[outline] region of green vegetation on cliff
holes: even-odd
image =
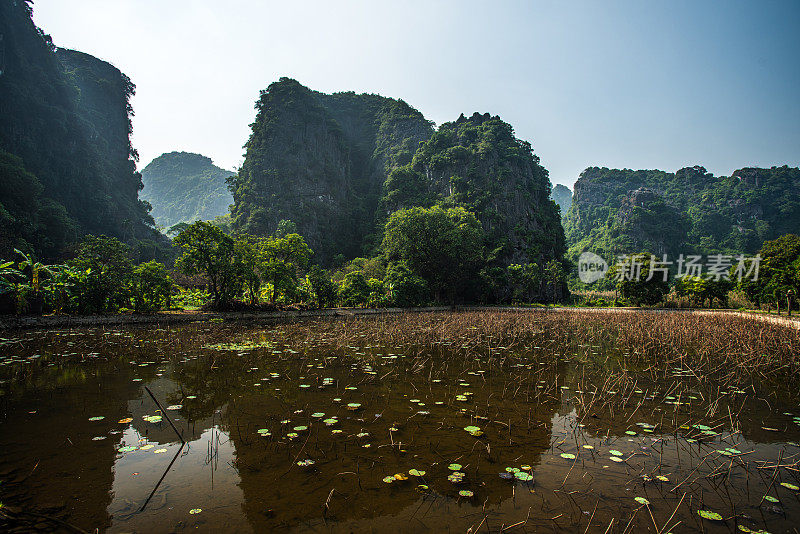
[[[592,167],[585,170],[576,183],[573,203],[566,216],[565,229],[572,256],[588,249],[610,259],[616,255],[644,251],[676,257],[680,254],[757,253],[763,242],[800,229],[800,169],[787,167],[745,168],[736,171],[729,177],[715,177],[699,165],[670,173],[658,170],[624,170]]]
[[[113,66],[89,55],[56,48],[48,37],[32,23],[29,2],[1,1],[0,6],[0,30],[4,45],[4,68],[0,80],[0,241],[0,255],[10,256],[14,247],[34,251],[47,257],[54,257],[83,234],[104,232],[136,245],[137,255],[155,255],[156,237],[146,206],[136,196],[141,186],[140,175],[135,171],[137,155],[129,141],[131,108],[129,102],[135,87],[126,76]]]
[[[422,115],[402,101],[369,94],[341,93],[327,95],[313,91],[288,78],[283,78],[263,91],[256,105],[257,115],[246,149],[246,159],[238,174],[230,179],[235,205],[232,213],[235,230],[257,235],[273,235],[281,220],[292,220],[322,261],[327,263],[337,254],[351,257],[374,248],[380,240],[376,234],[376,210],[386,176],[392,168],[410,162],[419,143],[431,136],[432,128]]]
[[[144,188],[139,196],[153,207],[151,213],[157,225],[166,230],[180,222],[189,223],[199,220],[211,220],[218,216],[227,215],[233,199],[228,189],[226,179],[235,173],[215,166],[210,158],[198,154],[182,152],[173,152],[163,154],[152,161],[141,171]]]
[[[351,286],[365,291],[371,280],[374,295],[384,275],[409,272],[415,288],[426,286],[434,299],[506,301],[513,295],[541,296],[551,284],[543,274],[550,261],[561,262],[566,247],[556,204],[550,199],[551,187],[548,176],[528,142],[515,138],[513,128],[496,116],[476,113],[434,128],[421,114],[400,100],[351,92],[328,95],[315,92],[290,79],[283,78],[261,93],[243,168],[230,181],[234,197],[233,230],[262,236],[274,234],[281,221],[291,220],[315,251],[315,260],[325,265],[340,265],[347,260],[379,264],[380,278],[364,279],[364,284],[356,283],[359,269],[348,263],[342,274]],[[409,212],[421,224],[435,220],[447,210],[456,209],[477,222],[481,231],[480,244],[468,252],[476,257],[468,284],[442,282],[445,273],[431,273],[417,259],[388,250],[390,223],[399,221],[397,211],[421,208],[434,211]],[[513,290],[510,280],[524,271],[526,280]],[[420,237],[410,230],[403,238],[413,241]],[[551,265],[550,272],[563,272]],[[506,270],[515,265],[513,276]]]

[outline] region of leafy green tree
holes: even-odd
[[[422,278],[414,274],[408,266],[406,262],[401,260],[390,264],[386,270],[385,285],[389,295],[389,299],[394,305],[402,307],[412,307],[424,305],[430,298],[430,294],[427,282]]]
[[[761,257],[757,281],[744,275],[739,283],[739,287],[744,290],[749,299],[757,303],[768,302],[776,303],[781,307],[785,306],[787,291],[793,291],[796,299],[800,289],[800,278],[798,274],[800,263],[800,237],[793,234],[787,234],[774,240],[765,242],[758,253]]]
[[[510,265],[506,268],[507,274],[507,278],[511,293],[511,298],[512,302],[530,302],[538,295],[541,278],[538,266],[534,263],[529,263],[525,264],[514,264]],[[559,285],[563,283],[564,272],[561,263],[553,259],[548,265],[548,282]]]
[[[322,307],[329,307],[335,304],[337,296],[336,288],[327,272],[318,265],[313,265],[309,271],[307,278],[312,294],[317,306]]]
[[[287,219],[283,219],[278,223],[277,228],[275,233],[275,237],[280,238],[286,237],[291,234],[298,234],[297,225],[293,222]]]
[[[344,279],[339,289],[339,299],[344,306],[355,307],[367,305],[370,299],[370,287],[364,275],[359,271],[355,271],[347,274]]]
[[[410,270],[425,280],[433,292],[436,302],[446,300],[450,302],[468,300],[469,296],[478,292],[478,274],[484,260],[484,233],[480,224],[473,214],[461,207],[445,209],[439,205],[429,209],[419,207],[395,211],[389,218],[386,224],[382,247],[389,262],[404,261]]]
[[[131,284],[131,293],[135,312],[153,312],[169,307],[173,283],[164,265],[158,262],[151,261],[137,265],[134,269]]]
[[[606,276],[615,281],[617,289],[622,297],[635,305],[654,305],[663,301],[669,289],[668,283],[664,279],[663,274],[656,271],[650,276],[652,266],[651,255],[646,253],[631,255],[611,266]]]
[[[234,240],[219,228],[211,223],[203,221],[198,221],[192,224],[175,238],[174,243],[182,248],[182,254],[175,266],[187,275],[203,274],[208,281],[212,299],[212,305],[218,309],[228,306],[237,295],[241,287],[240,266],[235,253]]]
[[[303,237],[297,234],[290,234],[282,238],[271,237],[265,240],[263,246],[263,278],[272,288],[270,302],[275,303],[279,297],[289,292],[296,287],[301,273],[307,268],[313,252],[306,243]]]
[[[689,298],[692,306],[703,306],[707,300],[713,308],[715,301],[724,306],[727,302],[727,293],[733,288],[734,284],[731,280],[723,278],[719,280],[709,277],[683,276],[685,277],[678,278],[674,286],[676,295]]]
[[[77,256],[67,263],[79,273],[75,288],[78,310],[82,312],[96,313],[113,312],[126,305],[128,301],[128,287],[134,267],[130,258],[130,247],[113,237],[88,235],[77,245]]]

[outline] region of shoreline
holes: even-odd
[[[800,329],[800,313],[792,318],[763,313],[733,310],[656,308],[587,308],[567,307],[459,306],[442,306],[438,307],[406,308],[328,308],[312,310],[282,311],[223,312],[187,311],[137,315],[109,315],[11,316],[0,316],[0,332],[7,331],[29,329],[142,325],[162,325],[217,321],[280,321],[312,318],[370,316],[404,313],[418,313],[452,311],[488,311],[542,313],[561,313],[578,312],[601,313],[683,313],[713,316],[722,316],[726,315],[751,319],[757,321],[796,329]]]

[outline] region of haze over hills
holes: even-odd
[[[152,207],[151,213],[157,225],[165,230],[181,222],[189,223],[198,220],[211,220],[218,216],[228,214],[233,199],[225,180],[236,173],[215,166],[210,158],[198,154],[183,152],[171,152],[163,154],[152,161],[141,171],[144,187],[140,194],[140,198],[148,202]]]

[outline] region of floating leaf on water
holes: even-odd
[[[513,474],[519,472],[520,470],[519,468],[513,467],[506,467],[506,472]]]
[[[614,456],[621,456],[624,454],[620,451],[616,450],[610,450],[609,453]]]
[[[800,491],[800,487],[797,485],[791,483],[785,482],[781,482],[780,485],[784,487],[793,491]]]
[[[527,482],[533,480],[533,476],[529,473],[523,471],[519,471],[519,472],[514,473],[514,477],[518,480],[523,482]]]
[[[168,410],[174,411],[175,410],[179,410],[183,407],[182,406],[181,404],[177,404],[175,405],[171,405],[166,408]]]
[[[198,514],[202,512],[202,509],[198,508],[193,509],[189,510],[189,514],[193,515]]]
[[[722,521],[723,519],[721,515],[715,512],[710,511],[706,510],[698,510],[698,513],[702,518],[714,521]]]
[[[612,456],[611,458],[610,456],[610,460],[615,462],[618,463],[624,462],[624,459],[621,458],[616,456]]]
[[[459,471],[462,467],[462,465],[460,464],[455,463],[451,463],[448,467],[449,470],[454,471]]]
[[[408,480],[408,476],[402,473],[398,473],[394,475],[394,478],[398,481],[404,481]]]
[[[457,483],[461,483],[465,477],[465,474],[461,472],[456,471],[451,474],[447,477],[449,481],[450,481],[457,484]]]
[[[565,459],[572,460],[573,460],[576,458],[575,454],[569,453],[561,453],[560,456]]]
[[[429,487],[426,485],[424,484],[420,484],[417,486],[417,490],[423,492],[425,492],[429,490]]]
[[[640,504],[645,505],[649,505],[650,503],[651,502],[647,499],[643,497],[638,497],[638,496],[633,499]]]
[[[125,446],[118,449],[118,452],[124,452],[122,453],[128,452],[132,452],[138,449],[138,447],[134,446]]]
[[[106,417],[102,416],[94,416],[87,419],[90,421],[99,421],[104,419]]]
[[[530,465],[525,464],[520,466],[520,469],[524,471],[529,471],[532,469]]]
[[[125,424],[129,423],[133,421],[133,418],[129,417],[127,418],[125,418],[118,421],[118,424]]]
[[[779,501],[779,499],[773,496],[767,495],[765,497],[764,495],[764,500],[769,501],[767,502],[778,503]]]
[[[158,454],[167,452],[167,449],[165,448],[161,448],[163,449],[158,449],[154,451],[153,450],[154,454]]]
[[[583,445],[582,447],[585,449],[589,450],[593,450],[594,448],[594,446],[590,445]]]
[[[316,412],[316,413],[311,414],[311,417],[317,418],[321,418],[325,416],[325,413],[320,412]]]
[[[468,490],[462,490],[460,491],[459,492],[459,496],[463,497],[470,498],[474,496],[474,494],[472,491]]]
[[[417,477],[421,477],[425,475],[426,473],[427,472],[423,470],[411,469],[409,471],[409,475]]]
[[[463,429],[469,433],[473,433],[481,430],[480,427],[469,425],[471,426],[467,426]]]
[[[144,450],[143,451],[152,449],[155,446],[152,444],[147,444],[140,447],[140,450]]]
[[[660,475],[656,475],[656,477],[655,478],[663,482],[668,482],[669,480],[666,476]]]
[[[347,409],[353,411],[355,411],[361,408],[361,404],[359,403],[351,403],[347,404]]]
[[[300,467],[309,467],[314,465],[315,461],[311,459],[307,459],[299,461],[298,460],[297,465]]]
[[[92,441],[99,441],[104,440],[108,437],[106,436],[96,436],[92,438],[91,437]]]
[[[382,481],[385,483],[389,484],[394,482],[395,480],[394,476],[387,476],[382,479]]]
[[[293,427],[293,431],[298,432],[303,432],[309,429],[308,428],[308,427],[304,425],[299,425],[301,426],[297,426]]]

